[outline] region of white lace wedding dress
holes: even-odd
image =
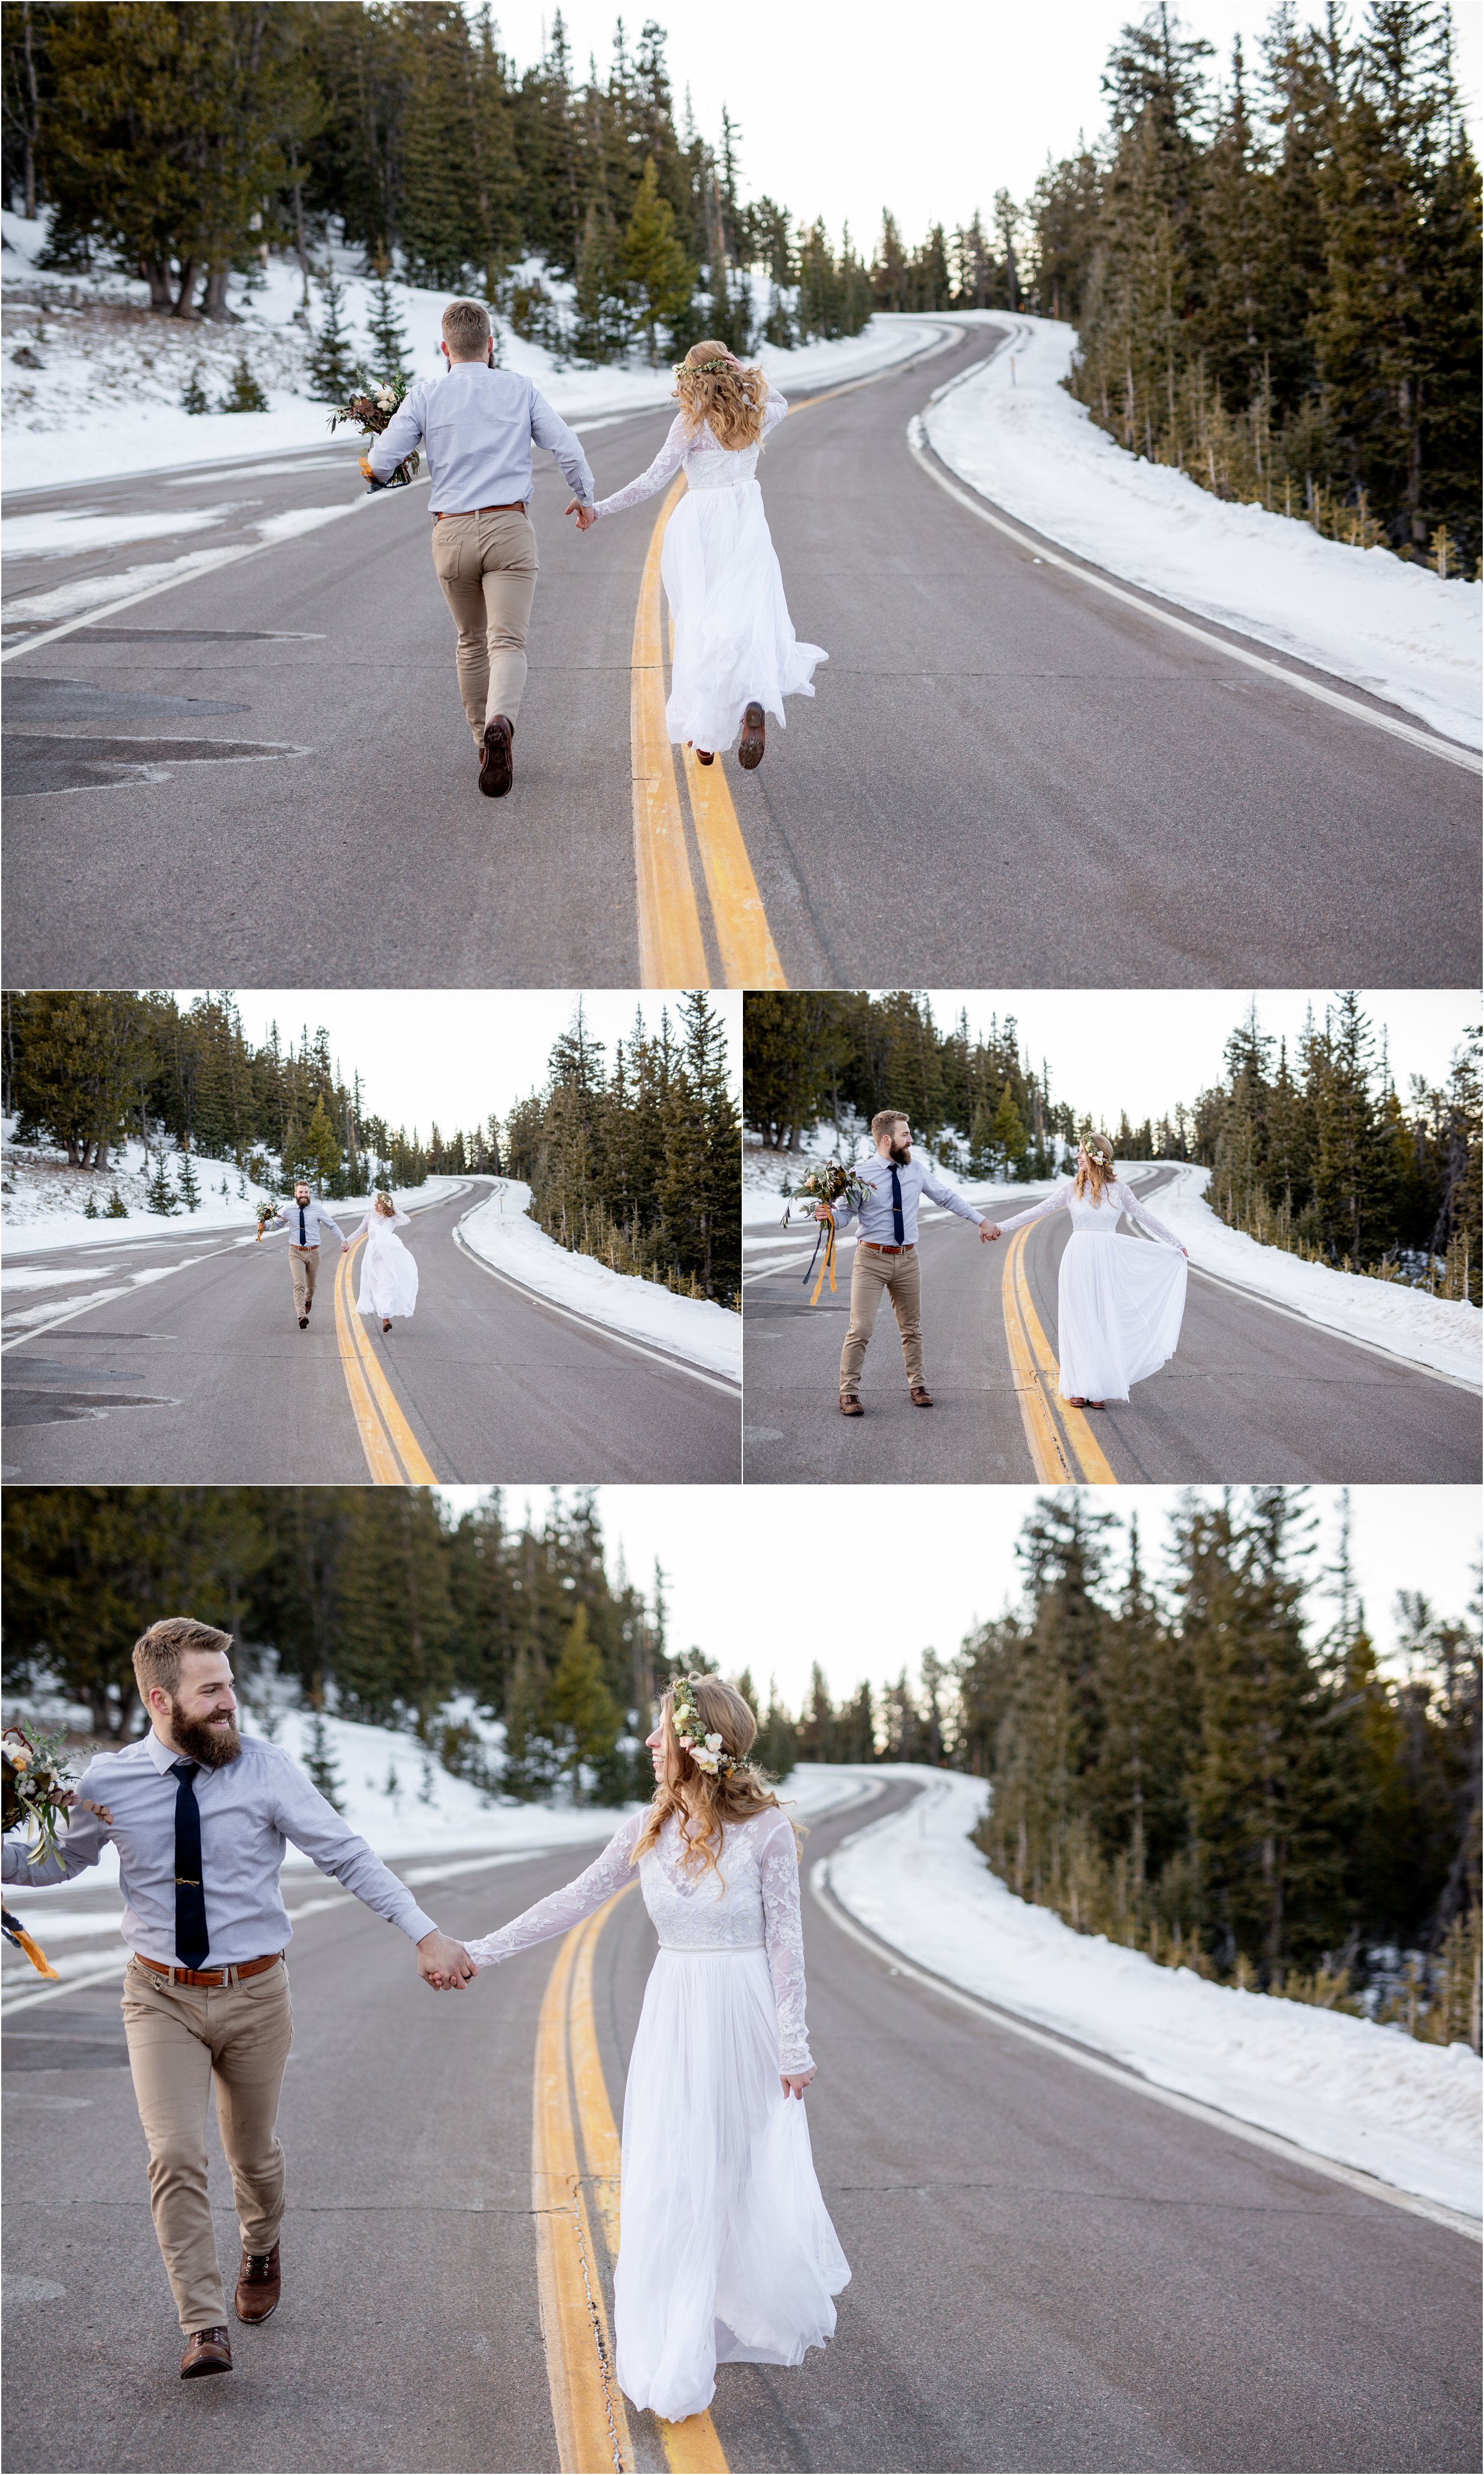
[[[813,697],[812,671],[829,658],[822,648],[796,640],[755,473],[762,442],[744,450],[724,450],[705,425],[693,432],[684,415],[677,414],[657,457],[636,480],[595,505],[598,517],[620,512],[661,491],[684,465],[689,489],[669,520],[662,550],[662,577],[669,604],[674,641],[667,723],[669,741],[721,752],[734,746],[749,701],[757,701],[782,726],[788,695]],[[765,406],[762,436],[766,437],[787,414],[786,399],[770,392]]]
[[[638,1865],[642,1895],[661,1941],[632,2050],[622,2115],[620,2250],[616,2272],[616,2354],[619,2382],[636,2406],[676,2422],[710,2406],[718,2361],[794,2365],[835,2332],[834,2301],[851,2274],[818,2191],[803,2102],[784,2095],[780,2073],[812,2069],[805,2023],[805,1984],[797,1859],[791,1826],[778,1809],[725,1830],[718,1874],[681,1867],[678,1826],[672,1817]],[[497,1932],[466,1946],[476,1968],[485,1968],[581,1922],[632,1878],[631,1854],[646,1816],[627,1818],[592,1867]]]
[[[1100,1203],[1088,1192],[1079,1199],[1068,1177],[1041,1203],[999,1225],[1007,1233],[1065,1209],[1074,1224],[1060,1262],[1058,1306],[1060,1395],[1067,1400],[1126,1401],[1131,1385],[1148,1378],[1173,1356],[1178,1346],[1186,1292],[1186,1262],[1178,1239],[1123,1181],[1112,1181]],[[1117,1232],[1121,1213],[1142,1221],[1163,1243],[1154,1246]]]
[[[386,1319],[411,1317],[418,1296],[419,1275],[417,1262],[395,1234],[397,1230],[410,1226],[409,1216],[399,1212],[389,1216],[372,1208],[354,1237],[365,1236],[366,1242],[361,1263],[357,1305],[359,1312]]]

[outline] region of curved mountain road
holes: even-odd
[[[404,1239],[420,1264],[418,1310],[388,1336],[353,1308],[359,1253],[346,1265],[328,1239],[309,1329],[301,1333],[293,1310],[286,1238],[211,1232],[192,1240],[187,1222],[116,1247],[7,1251],[3,1475],[7,1480],[134,1483],[532,1483],[735,1482],[740,1472],[740,1396],[735,1385],[557,1309],[488,1269],[454,1235],[491,1182],[473,1178],[460,1193],[416,1210]]]
[[[1120,600],[976,518],[912,455],[907,429],[934,387],[985,356],[997,331],[943,327],[925,358],[801,403],[766,452],[764,491],[798,631],[830,650],[815,703],[796,702],[757,774],[725,766],[722,860],[669,788],[713,984],[729,979],[726,907],[741,905],[791,985],[1060,985],[1094,968],[1099,986],[1473,985],[1478,976],[1477,777],[1449,757],[1368,724],[1375,701],[1342,682],[1345,712],[1302,693],[1303,666],[1261,649],[1281,676],[1228,657],[1219,626],[1195,639],[1162,625],[1151,596]],[[426,489],[362,502],[344,445],[307,454],[25,495],[12,510],[58,523],[13,569],[7,616],[9,970],[17,985],[638,986],[644,976],[635,818],[636,609],[642,612],[655,505],[579,536],[561,517],[565,484],[543,454],[532,499],[542,564],[512,796],[482,799],[454,684],[451,625],[430,568]],[[47,613],[98,577],[268,541],[254,553],[49,642]],[[587,426],[584,441],[604,492],[643,468],[665,433],[664,408]],[[149,540],[88,549],[87,522],[135,517]]]

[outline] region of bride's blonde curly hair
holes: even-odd
[[[1105,1189],[1114,1182],[1116,1171],[1113,1146],[1106,1136],[1088,1131],[1080,1138],[1080,1156],[1074,1180],[1074,1192],[1080,1200],[1091,1185],[1094,1204],[1100,1204]]]
[[[683,1845],[682,1864],[690,1872],[719,1871],[717,1862],[725,1825],[740,1824],[769,1808],[784,1810],[764,1773],[746,1758],[757,1736],[757,1718],[743,1696],[724,1679],[715,1675],[689,1679],[688,1698],[708,1733],[719,1734],[729,1764],[714,1775],[699,1766],[672,1726],[673,1686],[665,1694],[660,1710],[671,1756],[669,1777],[655,1786],[648,1816],[630,1855],[632,1864],[656,1844],[667,1820],[674,1814]],[[794,1824],[795,1842],[803,1834]]]
[[[741,450],[756,444],[761,436],[765,406],[771,389],[760,367],[741,365],[722,343],[710,340],[693,346],[682,363],[676,365],[674,393],[693,433],[706,424],[722,449]]]

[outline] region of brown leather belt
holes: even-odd
[[[221,1969],[200,1971],[166,1965],[136,1951],[134,1955],[140,1965],[175,1983],[208,1988],[233,1984],[261,1973],[282,1961],[284,1954],[280,1951],[242,1963],[231,1964]]]
[[[869,1250],[888,1255],[896,1255],[914,1250],[914,1241],[900,1245],[880,1243],[862,1239],[858,1242]]]
[[[442,521],[447,517],[454,517],[490,512],[525,512],[525,502],[502,502],[470,511],[435,511],[434,521]]]

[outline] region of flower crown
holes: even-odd
[[[686,374],[716,374],[740,366],[731,355],[720,359],[712,359],[698,365],[687,359],[673,366],[673,373],[677,380]]]
[[[698,1767],[713,1776],[723,1775],[736,1767],[734,1757],[725,1751],[722,1737],[715,1731],[708,1733],[692,1699],[692,1690],[698,1679],[689,1676],[675,1681],[671,1709],[671,1723],[677,1737]]]

